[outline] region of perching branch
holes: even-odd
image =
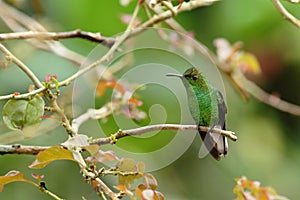
[[[93,144],[97,144],[101,145],[105,144],[114,143],[119,139],[128,136],[141,135],[148,132],[160,130],[198,130],[198,127],[195,125],[187,125],[167,124],[158,124],[156,125],[151,125],[133,129],[125,130],[121,130],[121,129],[117,132],[109,137],[105,138],[101,138],[95,139],[90,143]],[[238,140],[234,132],[215,128],[211,131],[214,133],[220,134],[227,137],[233,141],[234,141]],[[208,127],[200,126],[200,130],[206,132],[210,131],[210,127]]]
[[[108,137],[104,138],[98,138],[91,141],[90,144],[97,144],[102,145],[116,143],[117,140],[126,137],[130,136],[141,135],[148,132],[160,130],[179,130],[183,131],[192,130],[198,130],[196,125],[190,125],[168,124],[158,124],[156,125],[151,125],[133,129],[124,130],[120,130],[114,134]],[[49,146],[31,146],[15,144],[13,145],[0,145],[0,155],[11,154],[28,154],[35,155],[40,152],[49,148],[51,147]],[[224,136],[232,140],[232,141],[236,141],[237,137],[234,132],[231,131],[214,128],[212,132],[223,135]],[[210,130],[210,127],[206,127],[200,126],[200,130],[206,132]]]
[[[296,26],[296,27],[300,28],[300,20],[295,17],[285,9],[285,7],[281,4],[280,0],[272,0],[273,3],[279,11],[284,17],[284,18],[288,20]],[[299,1],[289,0],[290,2],[295,3],[299,3]]]

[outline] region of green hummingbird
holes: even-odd
[[[219,128],[225,130],[225,117],[227,110],[223,97],[220,91],[213,87],[203,75],[194,67],[193,67],[186,70],[183,75],[177,74],[167,74],[167,76],[174,76],[179,77],[182,81],[186,89],[189,107],[189,109],[194,120],[198,126],[203,126],[210,127],[210,130],[207,132],[202,132],[199,127],[198,130],[206,148],[210,153],[216,160],[220,160],[221,156],[227,154],[228,147],[227,138],[219,134],[212,132],[213,128]]]

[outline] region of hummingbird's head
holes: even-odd
[[[200,75],[198,70],[194,67],[188,69],[183,73],[183,77],[192,85],[196,85],[196,84],[198,81],[200,77],[198,76]]]
[[[188,69],[182,74],[184,75],[176,74],[167,74],[167,76],[175,76],[181,78],[184,83],[188,83],[188,84],[196,86],[197,85],[202,81],[200,80],[203,80],[201,75],[198,70],[194,67]]]

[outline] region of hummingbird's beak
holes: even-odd
[[[165,75],[168,76],[175,76],[176,77],[183,78],[183,75],[179,74],[175,74],[169,73]]]

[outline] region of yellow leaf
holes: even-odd
[[[88,151],[90,155],[92,155],[98,152],[99,148],[100,148],[99,145],[95,144],[92,145],[80,147],[83,149],[87,151],[87,153]]]
[[[236,64],[236,66],[240,68],[241,70],[245,72],[249,72],[255,74],[260,74],[261,72],[261,68],[259,63],[255,55],[252,54],[247,52],[242,52],[244,53],[239,54],[237,60],[235,60]]]
[[[29,183],[35,185],[35,183],[25,178],[23,174],[21,172],[14,170],[11,171],[6,174],[7,175],[1,176],[0,177],[0,191],[1,193],[5,184],[6,186],[6,184],[18,181],[21,181]]]
[[[57,160],[71,160],[75,162],[77,162],[76,159],[75,160],[71,151],[59,146],[54,146],[50,148],[41,152],[36,156],[36,160],[28,167],[31,167],[29,168],[40,169],[46,166],[50,163]]]

